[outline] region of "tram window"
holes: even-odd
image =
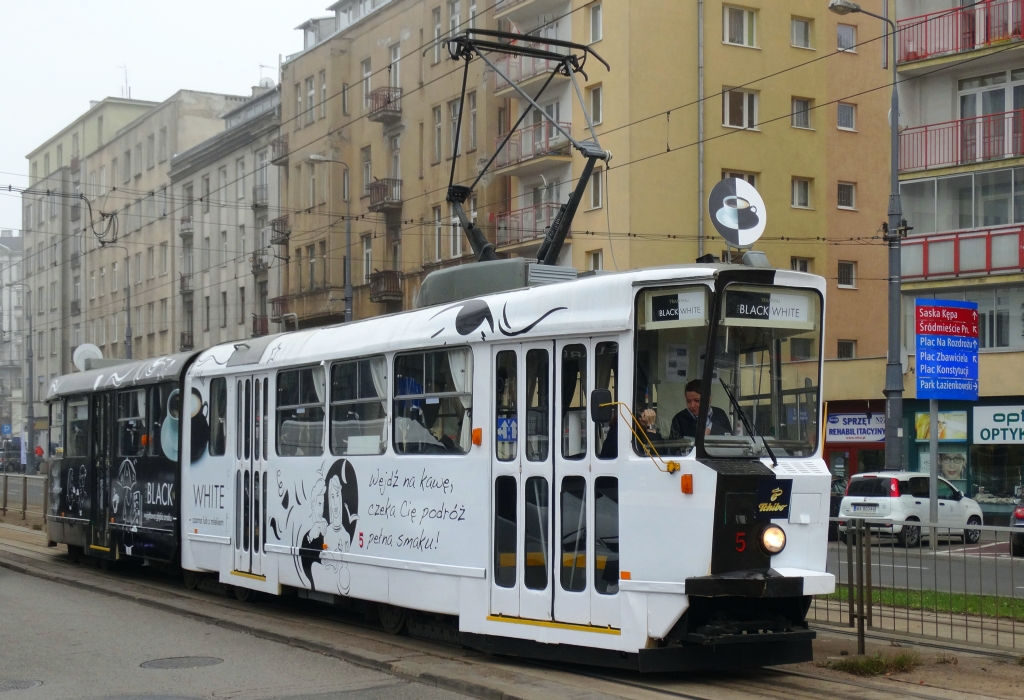
[[[64,453],[64,457],[87,457],[89,453],[89,398],[83,397],[68,400],[66,413],[67,419],[67,440]]]
[[[260,458],[261,427],[264,425],[261,419],[261,398],[262,380],[256,379],[253,384],[254,388],[254,407],[253,411],[254,421],[254,438],[252,447],[254,460],[259,462]]]
[[[227,387],[226,378],[220,377],[211,379],[210,386],[210,437],[209,452],[210,456],[223,456],[226,452]],[[193,418],[201,408],[193,406],[192,412]]]
[[[531,477],[526,480],[525,491],[525,551],[524,584],[528,589],[539,590],[546,590],[548,579],[548,554],[550,547],[548,520],[549,504],[548,481],[543,477]]]
[[[325,372],[323,366],[314,366],[279,372],[277,378],[277,451],[280,456],[309,456],[322,455],[326,396]]]
[[[178,395],[171,396],[175,386],[168,384],[153,386],[150,390],[150,417],[149,426],[150,430],[148,452],[149,456],[159,456],[164,454],[162,442],[164,422],[168,417],[169,401],[177,402]],[[173,433],[174,439],[177,440],[177,433]],[[169,430],[167,439],[171,439],[171,435]],[[173,445],[175,451],[178,445]]]
[[[594,388],[607,389],[611,392],[613,402],[618,400],[617,388],[618,356],[618,342],[601,342],[596,345],[595,354],[595,383]],[[599,459],[613,459],[618,456],[617,447],[617,428],[618,406],[613,406],[613,418],[609,424],[595,424],[595,451]]]
[[[236,380],[236,411],[235,415],[236,419],[236,460],[241,461],[242,457],[242,439],[243,431],[242,427],[243,419],[243,384],[241,379]]]
[[[262,381],[263,387],[262,420],[263,429],[262,432],[262,451],[265,459],[269,458],[268,451],[269,415],[268,411],[269,401],[269,380],[265,377]],[[265,483],[264,481],[264,488],[266,488]]]
[[[585,458],[587,447],[587,365],[586,348],[583,344],[566,345],[562,351],[562,458],[576,460]]]
[[[496,357],[495,396],[496,408],[496,427],[495,434],[497,459],[501,461],[510,461],[515,459],[517,451],[518,435],[517,388],[517,359],[515,350],[499,351]]]
[[[597,477],[594,488],[595,532],[594,580],[595,590],[600,594],[614,594],[618,592],[619,570],[619,527],[618,504],[618,485],[616,477]]]
[[[242,537],[242,500],[243,496],[242,489],[242,473],[240,469],[236,471],[235,496],[236,494],[235,520],[235,546],[236,550],[241,549]]]
[[[258,553],[260,549],[261,534],[260,530],[261,524],[261,508],[260,471],[254,471],[254,476],[253,499],[254,503],[253,508],[253,551]]]
[[[694,420],[686,421],[684,413],[688,410],[685,388],[688,382],[702,378],[708,328],[709,290],[704,285],[645,290],[636,297],[637,330],[635,344],[633,396],[621,400],[630,401],[635,418],[644,426],[643,440],[632,440],[634,451],[640,455],[649,454],[651,443],[661,455],[685,455],[693,449],[696,440],[691,430],[678,430],[679,425],[693,425]],[[699,408],[699,401],[692,406]]]
[[[498,476],[495,481],[495,514],[494,535],[495,539],[494,552],[494,580],[496,585],[507,588],[514,587],[516,582],[517,522],[517,482],[515,476]]]
[[[252,423],[252,380],[246,379],[244,384],[245,388],[244,407],[244,420],[243,457],[247,462],[250,458],[251,451]]]
[[[331,429],[330,440],[332,455],[370,455],[383,454],[385,450],[387,418],[386,413],[386,359],[382,356],[336,363],[331,366]]]
[[[570,476],[562,479],[561,496],[561,558],[560,579],[562,588],[567,591],[583,591],[586,587],[586,482],[583,476]]]
[[[146,389],[129,390],[117,393],[118,417],[118,454],[122,457],[134,457],[141,456],[145,450],[145,445],[148,440],[146,425]]]
[[[63,429],[63,422],[64,406],[62,401],[56,401],[48,405],[49,417],[49,424],[46,454],[52,458],[59,458],[64,454]]]
[[[530,349],[526,356],[526,441],[525,446],[527,461],[547,461],[549,452],[549,435],[550,367],[548,351],[543,349]]]
[[[108,459],[108,433],[109,429],[108,402],[108,394],[97,394],[92,396],[92,434],[93,454],[96,459]]]
[[[472,424],[472,357],[468,349],[456,348],[395,356],[394,436],[395,450],[401,454],[466,454],[471,446]]]

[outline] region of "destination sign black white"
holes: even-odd
[[[761,323],[773,326],[799,328],[807,326],[811,321],[809,313],[810,307],[809,296],[802,294],[773,293],[748,290],[729,290],[726,295],[725,308],[725,322],[733,321],[733,325],[748,325]]]

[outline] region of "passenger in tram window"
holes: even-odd
[[[700,407],[700,402],[702,390],[702,380],[696,379],[686,384],[685,393],[686,408],[675,415],[672,421],[670,433],[670,440],[685,437],[697,438],[697,419]],[[723,435],[732,434],[733,430],[731,422],[725,411],[711,405],[704,430],[704,435]]]

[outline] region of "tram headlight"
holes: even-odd
[[[784,530],[776,524],[765,527],[761,534],[760,541],[761,547],[765,553],[772,555],[780,553],[784,548],[786,544],[786,536]]]

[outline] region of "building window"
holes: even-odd
[[[433,207],[434,231],[434,240],[435,246],[434,259],[440,261],[442,258],[442,220],[441,207]]]
[[[844,209],[855,209],[856,203],[856,185],[853,183],[844,183],[840,182],[838,185],[837,198],[839,208]]]
[[[341,98],[342,106],[342,114],[346,116],[350,114],[349,97],[349,86],[347,83],[342,86]]]
[[[371,59],[367,58],[361,62],[362,82],[362,88],[363,106],[364,110],[369,109],[371,102],[370,94],[372,87],[372,82]]]
[[[168,149],[168,133],[166,127],[161,127],[159,132],[158,147],[158,162],[166,162]]]
[[[602,3],[596,3],[590,7],[590,44],[599,41],[603,38],[602,7]]]
[[[453,36],[458,32],[461,21],[461,5],[460,0],[450,0],[448,4],[449,14],[449,25],[450,35]]]
[[[204,331],[210,331],[210,317],[211,313],[210,304],[210,297],[205,295],[204,300]]]
[[[790,343],[790,357],[791,361],[804,361],[814,359],[815,355],[813,345],[813,340],[809,338],[791,338]]]
[[[434,29],[433,63],[436,64],[440,62],[441,58],[441,39],[442,33],[441,8],[437,7],[432,10],[432,18]]]
[[[227,299],[227,291],[221,291],[221,320],[220,327],[224,329],[227,325],[228,308]],[[152,306],[152,302],[150,305]]]
[[[840,261],[838,264],[838,276],[837,274],[838,286],[841,288],[855,288],[856,284],[856,263],[851,261]]]
[[[368,146],[361,149],[361,155],[363,187],[363,196],[369,196],[369,189],[372,178],[371,148]]]
[[[592,172],[589,185],[590,195],[590,208],[594,209],[602,207],[603,203],[603,176],[604,170],[600,168],[595,168]]]
[[[319,74],[320,80],[320,105],[319,118],[322,119],[326,117],[327,86],[326,77],[326,70],[321,70]]]
[[[837,109],[838,118],[837,119],[837,127],[842,130],[848,130],[852,131],[856,129],[856,105],[847,103],[839,103]]]
[[[804,48],[812,48],[811,43],[811,20],[796,18],[791,18],[791,45],[795,47]]]
[[[146,152],[146,165],[147,169],[155,168],[155,135],[151,134],[147,137]]]
[[[837,48],[841,51],[856,52],[857,36],[857,30],[856,26],[843,24],[837,24]]]
[[[795,257],[791,257],[791,270],[801,272],[808,273],[812,272],[812,259],[808,258]]]
[[[461,225],[454,211],[454,207],[449,206],[450,230],[450,257],[454,258],[461,257],[462,253],[462,244]]]
[[[810,208],[810,180],[801,178],[793,178],[791,190],[791,206],[799,208]]]
[[[741,179],[747,181],[752,186],[756,187],[757,177],[755,173],[744,172],[740,171],[730,171],[726,170],[722,172],[722,179],[731,178]]]
[[[468,147],[468,151],[475,151],[477,147],[477,96],[476,92],[472,92],[467,95],[467,100],[469,104],[469,117],[468,132],[469,130]]]
[[[306,79],[306,119],[305,121],[306,125],[312,124],[315,118],[315,99],[316,95],[315,88],[315,79],[311,76]]]
[[[459,133],[460,112],[459,111],[460,106],[458,100],[453,100],[448,103],[448,107],[450,127],[450,142],[452,145],[452,151],[455,156],[461,154],[461,147]]]
[[[308,205],[311,208],[315,207],[316,203],[316,180],[315,176],[316,170],[316,163],[307,163],[309,199]]]
[[[603,123],[603,89],[600,85],[589,89],[590,97],[589,103],[592,121],[595,125]]]
[[[838,340],[837,347],[837,355],[838,359],[854,359],[856,356],[856,340]]]
[[[315,245],[309,245],[306,250],[308,265],[308,287],[309,291],[316,291],[316,250]]]
[[[587,255],[588,263],[588,270],[594,271],[603,270],[603,250],[589,251]]]
[[[295,131],[301,128],[302,121],[301,117],[303,110],[303,99],[301,83],[296,82],[294,85],[295,98],[296,104],[296,113],[294,121],[295,125]]]
[[[55,281],[50,283],[51,310],[56,310],[58,305],[58,283]]]
[[[478,13],[477,6],[477,0],[469,0],[468,11],[468,24],[470,29],[477,29],[477,17]]]
[[[244,158],[236,159],[236,199],[242,199],[245,197],[245,162]]]
[[[442,141],[442,121],[441,108],[438,106],[433,108],[434,133],[433,164],[439,163],[441,159]]]
[[[96,299],[96,282],[95,271],[90,271],[89,286],[89,299]],[[44,298],[41,289],[40,292],[40,301],[43,301]],[[44,304],[40,304],[41,308],[45,305]]]
[[[793,98],[791,102],[791,126],[795,128],[810,129],[810,120],[811,100],[803,98]]]
[[[155,275],[155,248],[151,246],[147,248],[147,278],[152,279]]]
[[[757,14],[753,11],[740,8],[725,6],[723,10],[723,42],[730,44],[751,47],[756,46],[755,20]]]
[[[363,284],[368,284],[370,275],[372,270],[372,239],[370,235],[366,235],[362,237],[362,257],[363,279]]]
[[[742,90],[727,90],[723,90],[723,125],[738,128],[757,128],[757,111],[758,93]]]

